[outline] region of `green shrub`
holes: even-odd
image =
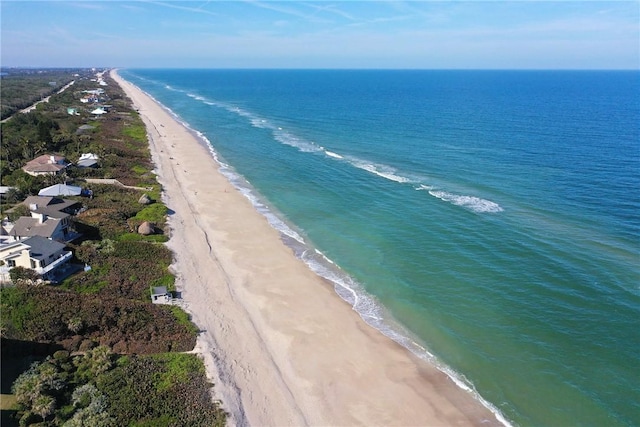
[[[176,419],[168,415],[163,415],[163,416],[151,419],[147,419],[133,422],[128,427],[171,427],[176,425]]]
[[[9,287],[0,289],[0,312],[2,316],[3,325],[7,330],[7,334],[10,334],[12,330],[16,333],[20,334],[24,332],[25,325],[36,313],[36,308],[34,302],[29,300],[26,290],[19,287]]]
[[[22,281],[34,281],[40,278],[40,277],[36,271],[23,267],[19,266],[13,268],[9,271],[10,277],[12,282],[16,284]]]
[[[189,354],[162,354],[151,356],[130,356],[126,364],[121,364],[99,378],[97,386],[106,396],[109,403],[108,412],[114,417],[117,425],[139,426],[160,425],[201,426],[224,426],[226,414],[212,401],[209,393],[210,385],[207,381],[202,362],[197,356]]]

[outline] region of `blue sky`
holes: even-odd
[[[533,69],[640,69],[640,1],[441,1],[205,1],[22,1],[1,0],[1,66],[103,67],[308,68]]]

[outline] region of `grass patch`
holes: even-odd
[[[95,294],[99,292],[105,287],[109,285],[107,281],[97,281],[99,282],[87,283],[88,284],[75,285],[72,289],[81,294]]]
[[[118,241],[123,242],[137,242],[145,240],[145,237],[139,234],[135,233],[127,233],[123,234],[118,237]]]
[[[157,243],[164,243],[168,241],[168,237],[162,234],[157,234],[145,236],[135,233],[125,233],[118,237],[118,241],[123,242],[141,242],[141,241]]]
[[[177,306],[168,306],[174,315],[178,323],[179,324],[185,326],[191,333],[198,334],[198,328],[191,322],[190,317],[183,309]]]
[[[99,292],[109,284],[108,280],[105,279],[109,272],[109,265],[102,265],[98,266],[94,266],[91,270],[85,272],[81,272],[62,281],[57,287],[61,289],[73,290],[75,292],[82,294],[95,294]]]
[[[123,133],[128,136],[139,142],[145,143],[147,140],[147,135],[145,126],[142,124],[132,124],[127,126],[123,128]]]
[[[91,130],[91,133],[99,133],[101,130],[102,126],[102,122],[100,121],[90,121],[87,123],[90,127],[91,125],[94,129]]]
[[[168,213],[167,207],[162,204],[158,203],[154,203],[147,206],[140,211],[136,214],[135,218],[143,221],[147,221],[152,222],[156,224],[164,224],[165,220]]]
[[[148,169],[140,165],[134,165],[131,169],[132,171],[138,175],[143,175],[149,173]]]
[[[180,353],[165,353],[152,356],[163,363],[164,367],[163,371],[156,374],[155,383],[157,391],[167,390],[176,384],[183,383],[188,383],[194,373],[204,374],[205,372],[203,363],[196,355]]]
[[[168,273],[155,280],[151,283],[151,286],[156,287],[162,286],[166,286],[168,291],[174,291],[175,289],[175,276],[169,273]]]
[[[169,240],[167,236],[163,234],[156,234],[154,235],[144,236],[145,238],[144,240],[146,241],[158,243],[164,243],[168,241]]]

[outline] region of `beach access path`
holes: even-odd
[[[333,287],[310,270],[281,240],[279,234],[227,180],[218,170],[219,166],[205,145],[150,97],[112,71],[111,75],[133,101],[147,127],[152,155],[159,181],[163,186],[163,200],[172,213],[169,220],[171,235],[168,246],[175,254],[176,287],[180,291],[195,324],[201,329],[195,351],[203,356],[208,374],[215,385],[214,393],[228,413],[230,426],[352,426],[488,426],[501,425],[493,414],[443,373],[366,324],[351,307],[334,292]]]

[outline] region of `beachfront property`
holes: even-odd
[[[100,88],[99,89],[91,90],[85,90],[82,92],[87,94],[79,100],[83,103],[98,103],[103,101],[107,98],[104,97],[104,90]]]
[[[70,215],[59,212],[59,218],[51,217],[45,214],[31,211],[31,217],[21,217],[16,220],[10,234],[16,240],[20,240],[35,236],[39,236],[49,239],[60,241],[66,241],[69,235]]]
[[[15,267],[22,267],[34,270],[38,274],[44,279],[48,280],[55,276],[58,270],[72,258],[72,251],[65,251],[65,245],[61,243],[39,236],[34,236],[24,240],[7,243],[0,243],[0,280],[4,282],[11,282],[9,271]]]
[[[67,242],[72,240],[78,236],[73,230],[72,225],[72,216],[76,214],[81,208],[81,203],[74,201],[61,199],[56,197],[30,196],[21,204],[28,206],[30,211],[30,216],[24,216],[19,218],[13,223],[4,222],[0,233],[8,237],[8,240],[17,241],[29,238],[29,237],[38,236],[62,242]]]
[[[64,199],[58,197],[46,196],[28,196],[21,204],[30,208],[30,210],[35,210],[42,211],[50,215],[54,215],[56,211],[63,212],[75,216],[82,206],[80,202],[74,200]]]
[[[46,175],[56,175],[65,170],[68,165],[66,162],[64,157],[50,154],[44,154],[26,163],[26,165],[21,169],[28,174],[33,176]]]

